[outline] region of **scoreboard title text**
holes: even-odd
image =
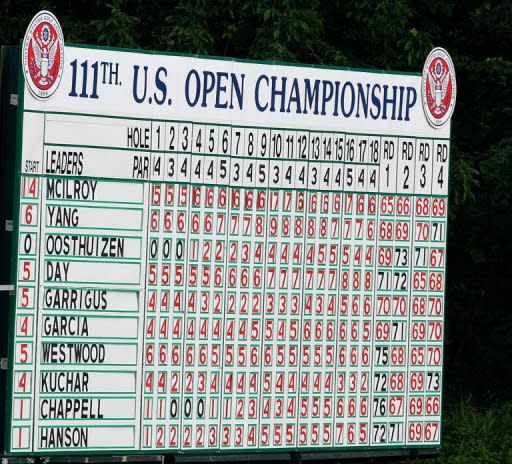
[[[190,69],[186,74],[183,84],[178,86],[178,92],[184,96],[184,103],[191,108],[214,108],[218,110],[244,110],[247,106],[251,106],[261,113],[269,112],[274,113],[310,114],[331,117],[410,121],[411,111],[418,102],[416,87],[411,86],[386,84],[379,82],[365,82],[350,80],[311,79],[306,77],[283,76],[261,73],[253,80],[246,79],[246,73]],[[119,63],[97,61],[91,64],[86,60],[81,63],[74,60],[70,63],[71,69],[69,97],[100,99],[102,86],[122,85]],[[170,91],[174,76],[171,70],[163,66],[153,69],[145,65],[132,65],[130,83],[134,102],[138,104],[172,105],[175,97]]]

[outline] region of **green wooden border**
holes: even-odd
[[[231,455],[241,455],[267,454],[306,453],[310,452],[321,453],[324,457],[329,454],[367,452],[372,456],[379,456],[379,450],[395,450],[401,452],[405,455],[409,454],[414,450],[431,450],[435,452],[440,449],[441,444],[425,445],[401,445],[385,446],[373,445],[369,446],[321,447],[270,448],[265,449],[259,448],[239,450],[233,449],[225,449],[185,450],[179,451],[165,448],[135,451],[128,449],[132,455],[153,454],[162,454],[162,451],[174,451],[174,453],[197,455],[214,454],[219,457]],[[386,75],[421,76],[421,73],[406,72],[371,69],[362,69],[323,65],[312,65],[275,61],[266,61],[243,59],[234,59],[225,57],[154,51],[97,46],[90,46],[83,44],[68,44],[67,46],[75,48],[96,49],[138,54],[172,56],[210,60],[228,61],[252,64],[275,65],[294,67],[368,73]],[[18,77],[18,94],[19,98],[17,127],[16,172],[14,202],[13,233],[19,238],[20,172],[21,163],[23,118],[24,108],[24,80],[23,73],[19,72]],[[16,306],[16,295],[12,295],[10,308],[9,355],[9,361],[13,360]],[[8,402],[6,436],[7,450],[11,448],[11,433],[10,425],[12,417],[12,401]],[[12,399],[13,366],[11,361],[8,372],[7,398]],[[71,455],[70,451],[40,452],[32,452],[31,455],[41,456],[48,455]],[[18,244],[18,239],[13,242],[12,263],[17,262]],[[98,449],[86,453],[90,455],[101,455],[105,452]],[[11,271],[11,280],[16,281],[17,270],[15,266]],[[19,452],[10,452],[11,455],[23,454],[23,450]],[[125,119],[142,119],[140,118],[121,118]],[[451,152],[451,144],[448,151]],[[448,190],[450,185],[448,178]],[[444,362],[442,368],[444,371]]]

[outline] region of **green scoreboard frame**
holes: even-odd
[[[2,279],[14,289],[0,294],[3,308],[9,307],[9,325],[2,324],[1,358],[8,357],[8,371],[0,371],[5,456],[92,457],[116,454],[141,458],[146,455],[225,460],[231,457],[312,459],[435,454],[440,448],[443,335],[450,124],[431,125],[422,104],[425,81],[420,75],[233,60],[65,44],[62,80],[52,96],[39,97],[27,87],[17,47],[2,49],[2,220],[13,218],[12,231],[2,231],[3,260]],[[440,108],[432,93],[430,104]]]

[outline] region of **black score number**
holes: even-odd
[[[205,402],[203,398],[197,399],[196,409],[193,408],[193,402],[191,398],[185,398],[183,405],[183,417],[187,419],[191,418],[195,410],[195,418],[204,418],[205,414]],[[171,406],[172,408],[172,401]],[[177,411],[177,406],[176,409]]]

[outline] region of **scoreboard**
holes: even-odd
[[[205,453],[372,450],[440,447],[440,437],[450,124],[431,124],[422,106],[422,75],[284,65],[62,45],[61,82],[52,95],[38,95],[27,83],[27,74],[20,76],[18,154],[16,171],[15,290],[11,308],[7,448],[9,454],[161,453]]]

